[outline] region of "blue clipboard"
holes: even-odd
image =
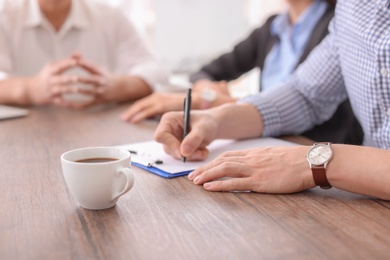
[[[187,175],[193,170],[174,173],[170,173],[162,170],[153,166],[146,166],[140,163],[134,162],[131,164],[137,167],[165,178],[173,178]]]

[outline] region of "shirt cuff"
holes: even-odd
[[[258,95],[253,95],[242,98],[236,102],[238,103],[247,103],[251,104],[256,107],[259,113],[261,114],[263,123],[263,132],[262,136],[266,137],[273,136],[280,136],[281,132],[280,130],[282,126],[279,112],[278,111],[269,100],[262,97]]]
[[[169,84],[168,79],[169,74],[167,70],[164,69],[160,66],[156,64],[146,64],[148,65],[138,66],[130,71],[130,75],[135,76],[137,76],[143,79],[150,87],[153,91],[160,91],[165,89],[168,85]]]
[[[0,71],[0,81],[5,80],[8,76],[8,74],[2,71]]]

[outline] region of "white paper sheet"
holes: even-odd
[[[211,161],[225,151],[244,150],[261,147],[284,146],[294,146],[298,144],[274,138],[255,138],[257,139],[235,140],[216,140],[209,145],[208,148],[210,152],[208,159],[204,161],[196,162],[188,161],[184,163],[180,160],[175,159],[164,152],[162,144],[153,141],[149,141],[140,143],[136,143],[118,146],[118,147],[135,151],[143,156],[132,155],[132,161],[145,165],[146,165],[156,159],[162,160],[163,164],[158,165],[154,164],[153,166],[163,171],[173,174],[179,173],[180,172],[191,171]]]

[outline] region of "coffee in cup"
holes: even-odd
[[[68,187],[71,193],[81,207],[88,209],[96,210],[109,208],[115,206],[119,198],[130,190],[134,183],[134,174],[130,168],[131,158],[130,152],[126,150],[114,147],[90,147],[86,148],[82,148],[69,151],[61,155],[61,162],[63,174]]]

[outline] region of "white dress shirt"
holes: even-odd
[[[162,88],[166,85],[167,73],[160,63],[156,60],[134,27],[121,11],[95,0],[73,0],[71,10],[60,31],[56,32],[41,11],[36,0],[6,0],[0,13],[0,81],[10,76],[19,77],[31,76],[37,74],[46,63],[63,59],[74,53],[79,53],[88,61],[115,74],[127,74],[141,77],[154,89]]]

